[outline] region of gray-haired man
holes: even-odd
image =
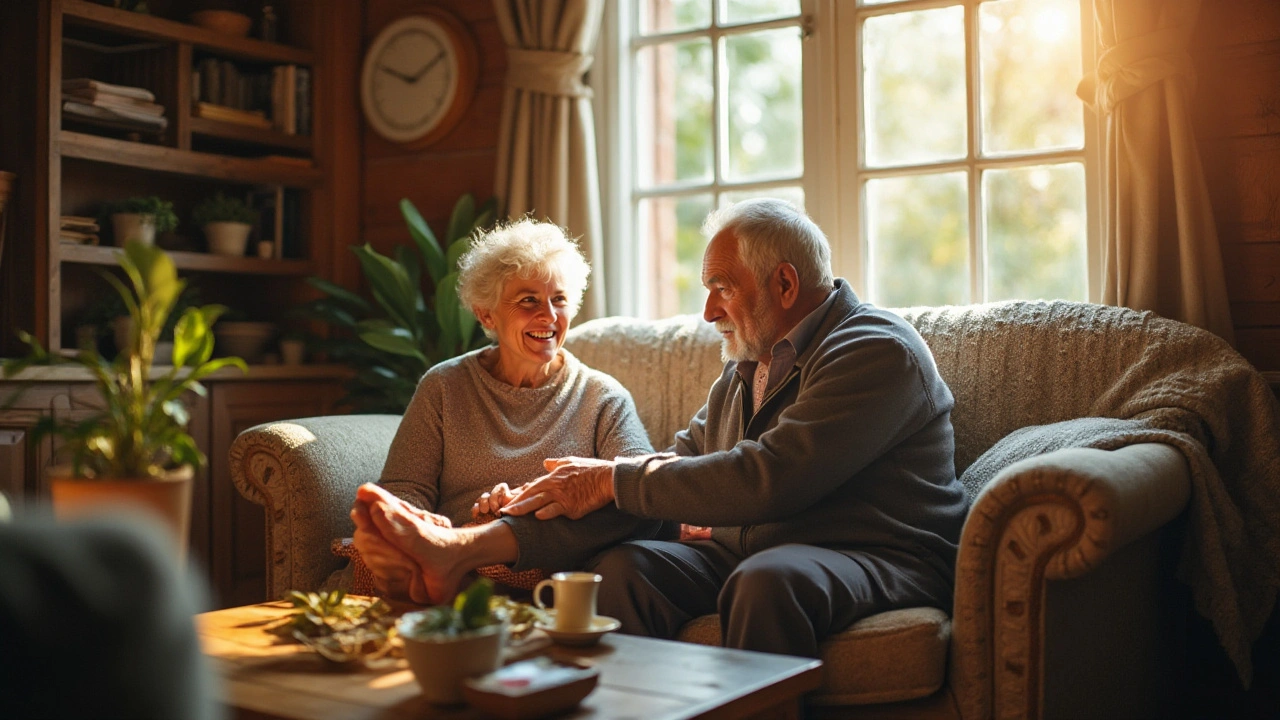
[[[612,501],[629,514],[713,527],[710,540],[680,542],[630,541],[603,553],[592,564],[605,579],[599,600],[600,612],[622,619],[624,631],[670,638],[691,618],[718,611],[725,646],[814,657],[822,640],[864,616],[902,606],[950,607],[956,549],[968,502],[954,472],[953,399],[920,335],[900,317],[860,301],[845,281],[832,279],[829,247],[823,232],[802,212],[782,201],[753,199],[711,214],[704,230],[711,239],[704,256],[702,279],[709,292],[704,317],[721,331],[726,364],[705,405],[677,437],[671,452],[613,461],[567,458],[551,473],[526,486],[504,509],[504,513],[580,517]]]

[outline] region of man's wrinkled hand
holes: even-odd
[[[608,460],[589,458],[569,457],[550,459],[543,462],[549,473],[522,487],[512,500],[502,508],[502,513],[519,516],[531,513],[539,519],[549,519],[563,515],[572,519],[578,519],[614,501],[612,474],[614,463]]]

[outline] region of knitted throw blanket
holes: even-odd
[[[1192,486],[1188,528],[1179,560],[1178,577],[1191,586],[1196,608],[1212,625],[1247,688],[1252,678],[1250,646],[1259,637],[1280,589],[1280,434],[1275,397],[1261,375],[1220,338],[1189,325],[1122,308],[1065,302],[1039,303],[1014,302],[958,308],[921,308],[902,312],[929,341],[943,375],[958,398],[953,416],[957,430],[957,469],[970,492],[975,494],[1004,467],[1026,457],[1064,447],[1112,449],[1133,443],[1163,442],[1180,450],[1188,462]]]

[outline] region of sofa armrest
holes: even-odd
[[[1045,652],[1053,640],[1045,638],[1045,609],[1049,581],[1088,576],[1127,545],[1154,533],[1178,515],[1188,502],[1191,482],[1183,455],[1166,444],[1144,443],[1109,451],[1076,448],[1060,450],[1014,463],[996,476],[976,499],[963,529],[956,571],[950,684],[964,718],[1041,717],[1043,712]],[[1141,560],[1144,575],[1154,574],[1158,558],[1148,552]],[[1105,591],[1125,595],[1126,578],[1112,579]],[[1102,691],[1078,688],[1078,692]]]
[[[334,538],[351,536],[353,527],[348,514],[358,485],[378,480],[401,417],[394,415],[348,415],[306,418],[262,424],[245,430],[234,441],[230,450],[231,477],[237,489],[247,499],[264,507],[266,520],[266,585],[268,598],[282,598],[290,589],[316,590],[343,561],[330,553],[330,543]]]

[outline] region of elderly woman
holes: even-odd
[[[609,506],[578,521],[505,517],[477,525],[458,527],[485,511],[496,510],[508,489],[546,473],[546,459],[573,456],[610,458],[651,453],[652,449],[627,391],[614,378],[586,367],[561,346],[585,291],[590,269],[577,247],[556,225],[524,219],[480,236],[460,261],[458,293],[496,344],[436,365],[421,379],[392,443],[379,485],[362,485],[351,513],[356,526],[355,543],[380,592],[409,597],[418,602],[443,602],[450,598],[466,574],[481,566],[508,564],[513,572],[532,569],[555,570],[577,568],[596,553],[625,539],[658,537],[662,523],[636,518]]]

